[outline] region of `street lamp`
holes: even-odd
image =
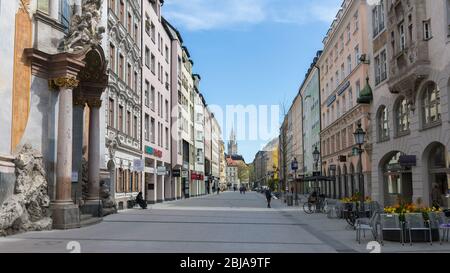
[[[294,156],[294,159],[291,164],[291,169],[294,170],[294,175],[295,191],[295,205],[299,205],[298,201],[297,186],[298,188],[297,182],[296,171],[297,173],[298,167],[298,162],[296,158]]]
[[[316,185],[315,185],[317,188],[318,180],[318,176],[320,176],[320,174],[318,174],[318,163],[320,156],[320,152],[318,150],[317,146],[315,146],[315,150],[313,152],[313,159],[315,163],[315,175],[313,176],[316,176]]]
[[[360,176],[359,180],[360,188],[360,193],[361,209],[361,213],[364,214],[365,212],[364,208],[365,196],[364,184],[362,170],[362,151],[363,153],[362,147],[363,143],[364,145],[366,133],[362,128],[361,122],[358,122],[358,127],[354,133],[355,142],[359,147],[358,151],[359,155],[359,163],[361,167],[359,175]]]

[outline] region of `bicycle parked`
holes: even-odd
[[[316,192],[313,192],[308,199],[308,201],[303,204],[303,209],[305,213],[310,214],[319,212],[327,213],[328,211],[328,201],[326,200],[325,195],[319,195],[318,196]]]

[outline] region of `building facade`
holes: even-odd
[[[321,51],[319,51],[305,76],[305,80],[300,88],[300,95],[302,102],[302,133],[303,167],[302,174],[306,177],[313,176],[313,172],[320,170],[320,166],[319,161],[316,167],[316,162],[314,162],[313,153],[316,148],[320,153],[320,124],[321,120],[320,101],[320,84],[319,79],[320,75],[320,71],[316,64],[321,53]],[[307,185],[301,184],[302,192],[307,192],[310,190],[303,187]],[[310,188],[311,184],[308,184],[308,188]]]
[[[204,127],[205,117],[204,113],[205,109],[205,101],[202,95],[199,90],[200,76],[198,75],[194,75],[195,97],[195,103],[194,107],[195,117],[194,129],[195,137],[195,172],[193,176],[196,190],[194,195],[204,195],[206,190],[204,181],[205,171],[205,146]]]
[[[369,70],[368,59],[369,47],[367,39],[368,27],[367,21],[369,9],[366,1],[358,0],[347,0],[342,2],[342,6],[323,41],[324,47],[323,52],[319,59],[317,64],[320,68],[321,108],[321,160],[322,174],[336,178],[333,183],[324,183],[321,188],[322,192],[334,198],[341,198],[345,196],[351,196],[360,190],[359,182],[362,171],[364,178],[365,194],[370,195],[371,166],[370,161],[371,154],[370,137],[364,148],[361,165],[358,154],[353,151],[356,147],[353,134],[360,122],[364,131],[370,136],[370,130],[369,117],[370,109],[369,105],[357,103],[364,87],[368,85],[367,81]]]
[[[145,168],[144,174],[146,199],[148,203],[155,203],[174,199],[174,185],[170,178],[171,162],[171,97],[171,86],[170,82],[171,66],[171,38],[164,27],[161,14],[162,2],[158,0],[153,2],[143,1],[142,40],[142,57],[143,61],[142,82],[143,93],[142,114],[143,118],[142,149]]]
[[[429,206],[438,204],[442,207],[449,208],[449,141],[450,130],[448,122],[450,117],[448,99],[450,88],[450,1],[424,1],[381,1],[379,5],[371,7],[371,20],[369,36],[372,48],[371,69],[372,79],[371,83],[375,90],[371,113],[374,120],[372,127],[374,141],[372,163],[372,197],[384,205],[395,205],[399,197],[408,202],[421,203]]]

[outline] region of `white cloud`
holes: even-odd
[[[227,28],[239,25],[257,24],[265,20],[265,15],[264,9],[266,0],[229,0],[225,1],[213,0],[168,0],[165,9],[165,16],[190,30],[206,30],[218,28]]]
[[[304,24],[317,22],[326,23],[331,23],[340,7],[342,0],[239,0],[166,0],[164,8],[164,13],[167,18],[175,23],[191,31],[217,29],[234,29],[266,22],[270,22],[294,24]]]

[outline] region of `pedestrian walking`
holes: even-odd
[[[267,188],[265,193],[266,195],[267,203],[267,207],[270,208],[271,208],[271,205],[272,193],[270,189],[271,188]]]
[[[246,187],[244,185],[243,187],[243,192],[244,196],[246,192]]]

